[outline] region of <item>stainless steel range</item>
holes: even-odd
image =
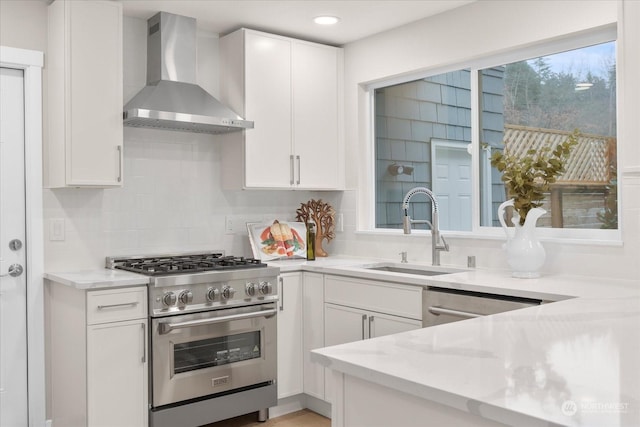
[[[268,408],[277,404],[276,320],[278,295],[276,283],[279,269],[250,258],[224,256],[223,250],[204,253],[191,253],[146,257],[107,257],[107,267],[126,270],[150,276],[148,292],[149,300],[150,396],[149,427],[194,427],[252,412],[258,411],[261,422],[268,418]]]

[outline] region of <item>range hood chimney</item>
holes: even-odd
[[[159,12],[148,20],[147,45],[147,85],[124,106],[124,126],[147,127],[169,130],[216,134],[237,131],[244,129],[253,128],[253,122],[245,120],[196,84],[196,19],[172,14]]]

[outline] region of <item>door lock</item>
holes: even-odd
[[[9,242],[9,247],[12,251],[16,251],[21,249],[22,247],[22,241],[18,239],[14,239]]]
[[[20,276],[23,272],[24,270],[22,265],[16,263],[9,266],[7,274],[4,274],[0,275],[0,277],[10,276],[12,277],[16,277]]]

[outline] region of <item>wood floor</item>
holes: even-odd
[[[242,416],[206,425],[205,427],[331,427],[331,420],[311,411],[305,409],[300,411],[295,412],[282,416],[270,419],[265,422],[257,422],[257,413],[249,414]]]

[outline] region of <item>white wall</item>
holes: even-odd
[[[3,0],[0,3],[0,45],[45,52],[47,44],[47,16],[46,12],[47,4],[45,1]]]
[[[472,60],[531,45],[544,40],[551,40],[616,22],[619,15],[625,19],[617,27],[624,32],[619,38],[620,60],[618,66],[620,95],[619,114],[619,140],[621,180],[623,246],[572,244],[555,241],[546,242],[547,260],[544,273],[566,273],[640,279],[640,151],[637,143],[640,96],[635,76],[640,75],[637,53],[640,49],[638,2],[594,1],[577,3],[572,1],[481,1],[393,30],[345,45],[345,140],[348,141],[346,163],[358,166],[347,170],[347,183],[349,187],[363,190],[370,186],[372,141],[369,129],[368,98],[363,88],[365,84],[405,75],[411,75],[423,70],[462,66]],[[339,208],[345,212],[345,233],[339,236],[335,245],[339,252],[357,255],[363,254],[399,259],[398,252],[408,251],[410,260],[430,261],[430,237],[416,235],[405,236],[399,231],[384,234],[356,233],[357,226],[362,227],[373,202],[364,190],[344,193]],[[449,238],[451,251],[442,255],[442,264],[466,265],[467,255],[475,255],[479,268],[507,268],[502,247],[503,239]]]

